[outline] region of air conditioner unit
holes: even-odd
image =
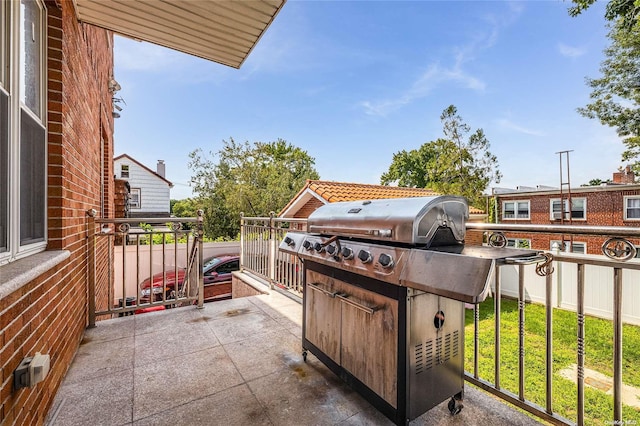
[[[553,220],[561,220],[562,218],[562,212],[553,212],[552,215]]]

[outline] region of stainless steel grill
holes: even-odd
[[[308,234],[289,232],[280,244],[280,250],[299,256],[304,261],[303,356],[310,351],[397,424],[405,424],[450,397],[449,410],[455,414],[461,411],[464,380],[464,303],[480,303],[488,296],[496,267],[504,263],[531,263],[541,260],[536,251],[485,247],[466,247],[464,243],[468,207],[465,198],[450,196],[429,197],[334,203],[319,208],[308,219]]]

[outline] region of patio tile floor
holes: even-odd
[[[96,328],[87,330],[78,352],[57,394],[48,419],[49,425],[342,425],[392,425],[390,421],[339,379],[310,353],[306,364],[301,357],[301,305],[276,292],[270,294],[210,303],[201,310],[189,307],[125,317],[99,322]],[[539,423],[479,390],[465,386],[465,407],[460,414],[451,417],[445,402],[412,421],[410,425],[535,425]]]

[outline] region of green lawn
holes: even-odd
[[[559,371],[577,362],[577,313],[554,309],[553,314],[553,408],[554,412],[575,422],[577,414],[577,384],[558,375]],[[527,304],[525,308],[525,398],[541,406],[546,406],[545,397],[546,381],[545,368],[546,364],[545,309],[543,305]],[[503,299],[501,305],[501,387],[514,393],[518,394],[518,310],[516,301]],[[613,377],[613,327],[611,321],[587,317],[585,324],[585,367]],[[489,298],[480,305],[479,377],[494,383],[494,328],[493,299]],[[623,383],[640,388],[640,327],[623,325]],[[613,397],[585,385],[585,424],[610,425],[613,418]],[[473,373],[473,310],[466,310],[465,369]],[[623,420],[630,424],[640,425],[640,411],[623,404]]]

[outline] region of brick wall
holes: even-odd
[[[48,250],[69,250],[70,257],[50,271],[35,279],[0,301],[0,358],[2,362],[0,424],[43,424],[56,392],[75,354],[87,323],[87,210],[93,208],[100,212],[104,203],[104,215],[113,213],[113,172],[110,160],[113,156],[111,101],[106,86],[113,70],[112,35],[106,31],[77,23],[71,0],[46,1],[48,29],[47,39],[48,173]],[[46,380],[32,388],[13,391],[13,371],[24,357],[33,355],[36,351],[51,355],[51,371]],[[103,159],[107,159],[105,170],[101,170]],[[105,262],[106,256],[98,254],[97,258]],[[106,182],[103,196],[101,181]],[[106,264],[97,266],[105,271]]]
[[[640,196],[640,189],[637,184],[627,187],[623,186],[617,187],[597,187],[590,191],[580,190],[572,193],[572,198],[586,198],[586,220],[572,219],[572,225],[599,226],[615,226],[636,228],[640,226],[640,221],[624,221],[624,196]],[[561,225],[561,221],[550,219],[550,200],[561,198],[558,192],[541,194],[519,194],[499,196],[499,222],[504,223]],[[519,201],[530,200],[530,220],[512,220],[502,219],[502,206],[504,201]],[[540,234],[506,233],[507,237],[531,239],[533,249],[540,249],[549,250],[550,242],[554,240],[561,240],[563,236],[556,234]],[[587,244],[587,254],[601,254],[600,247],[606,238],[600,237],[587,237],[577,236],[573,238],[575,242],[583,242]],[[629,239],[633,243],[640,246],[640,239]],[[569,220],[565,220],[564,224],[569,224]]]

